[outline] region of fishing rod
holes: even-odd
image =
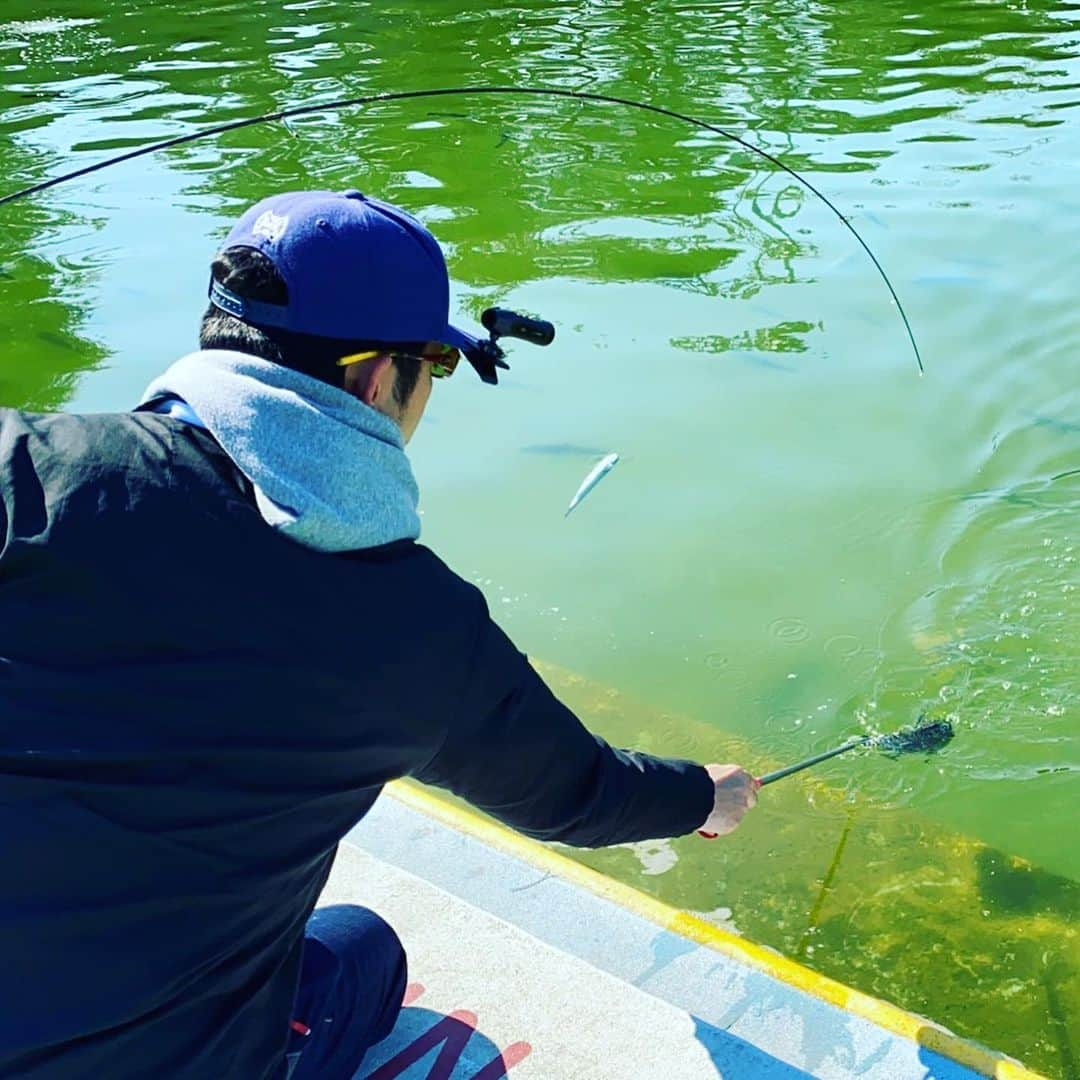
[[[948,743],[954,735],[953,725],[948,721],[924,722],[925,717],[921,716],[914,727],[882,735],[868,735],[850,740],[842,745],[809,757],[789,766],[765,774],[756,779],[756,789],[804,770],[814,765],[859,747],[868,746],[883,750],[892,757],[905,753],[934,752]],[[715,839],[720,834],[699,829],[697,834],[707,839]]]
[[[854,237],[870,259],[887,288],[898,310],[915,356],[920,375],[925,370],[911,325],[897,293],[883,267],[869,246],[841,210],[811,182],[777,157],[734,133],[711,123],[671,109],[623,97],[593,92],[552,88],[483,85],[391,92],[358,96],[284,109],[210,126],[184,135],[177,136],[126,152],[29,186],[0,198],[0,206],[126,161],[228,132],[265,123],[283,122],[296,117],[379,103],[417,99],[473,95],[494,95],[559,97],[599,104],[609,104],[632,108],[677,120],[722,136],[759,156],[787,174],[824,202]]]
[[[937,721],[924,723],[921,717],[915,727],[881,735],[869,735],[854,739],[830,750],[814,755],[794,764],[763,775],[757,780],[761,787],[796,773],[828,759],[860,747],[871,747],[883,750],[892,756],[909,753],[934,752],[948,743],[955,733],[950,721]]]

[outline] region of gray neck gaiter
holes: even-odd
[[[393,420],[343,391],[315,379],[254,356],[227,350],[202,350],[182,357],[146,388],[140,403],[171,394],[183,400],[255,488],[258,510],[267,523],[297,543],[321,551],[336,552],[366,548],[419,536],[418,488],[404,449],[400,430]]]

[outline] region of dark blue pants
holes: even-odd
[[[405,952],[394,930],[376,914],[360,906],[338,905],[317,909],[308,921],[288,1052],[289,1080],[351,1080],[367,1050],[391,1032],[401,1007],[407,976]]]

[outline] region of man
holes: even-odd
[[[422,416],[435,377],[449,376],[476,339],[448,324],[448,281],[442,253],[431,234],[402,210],[357,193],[301,192],[266,199],[241,217],[212,266],[211,299],[196,351],[154,380],[134,413],[91,416],[0,413],[0,822],[5,870],[0,892],[0,1077],[348,1077],[396,1019],[405,979],[404,953],[392,931],[372,912],[346,906],[312,912],[342,836],[368,811],[385,782],[405,775],[448,788],[530,836],[588,846],[734,828],[755,799],[756,781],[736,766],[703,766],[614,750],[584,729],[490,619],[482,596],[418,543],[417,488],[403,449]]]

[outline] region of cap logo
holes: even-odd
[[[266,211],[257,218],[252,227],[253,234],[264,238],[271,242],[279,240],[286,230],[289,220],[287,215],[279,215],[271,211]]]

